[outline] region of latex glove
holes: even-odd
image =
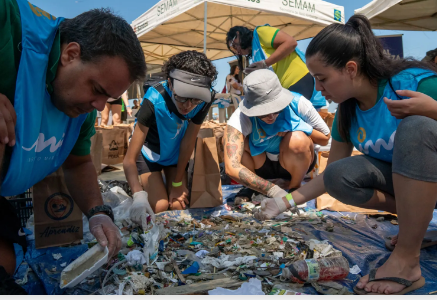
[[[130,219],[134,222],[143,227],[143,230],[146,230],[147,226],[147,217],[146,212],[149,214],[153,222],[155,222],[155,215],[148,201],[148,195],[146,191],[141,191],[133,194],[133,203],[130,209]]]
[[[280,198],[285,197],[288,193],[288,192],[280,188],[279,186],[275,185],[267,191],[267,197],[270,198]]]
[[[268,67],[264,60],[256,62],[255,62],[251,64],[246,68],[245,67],[244,72],[248,74],[256,70],[263,69],[267,69]]]
[[[94,236],[99,244],[103,247],[108,246],[109,254],[109,258],[117,255],[122,245],[121,236],[119,228],[115,225],[110,217],[105,214],[96,214],[89,219],[89,227],[90,231]]]
[[[126,110],[129,116],[132,117],[132,109],[129,107],[127,107]]]
[[[0,93],[0,143],[9,145],[12,148],[15,144],[15,136],[16,114],[14,108],[9,99],[4,95]]]
[[[179,202],[180,205],[184,210],[189,203],[188,198],[188,190],[184,184],[182,185],[178,187],[172,187],[170,192],[169,199],[169,204],[171,209],[173,209],[173,204],[174,206],[175,202]]]
[[[398,119],[402,119],[408,116],[415,115],[428,116],[429,112],[435,111],[437,106],[436,101],[432,98],[422,93],[414,91],[408,90],[397,90],[396,93],[401,96],[408,97],[410,99],[396,100],[391,100],[385,97],[384,96],[384,101],[392,116],[396,117]]]
[[[255,218],[262,221],[267,220],[274,218],[280,214],[281,213],[287,210],[287,208],[281,197],[277,198],[266,198],[262,200],[260,209],[258,208],[252,210]]]

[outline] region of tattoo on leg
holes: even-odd
[[[239,172],[239,178],[243,184],[249,187],[251,187],[260,191],[264,193],[265,194],[267,194],[268,190],[273,187],[272,183],[268,181],[263,179],[250,171],[246,168],[243,167]]]

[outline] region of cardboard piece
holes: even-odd
[[[125,155],[126,147],[126,129],[121,129],[109,127],[96,127],[97,132],[102,132],[102,142],[103,146],[102,157],[102,164],[109,165],[113,165],[117,164],[122,163]]]
[[[82,213],[78,206],[71,197],[66,186],[62,169],[62,168],[49,175],[33,187],[33,200],[35,223],[35,245],[37,249],[48,247],[66,245],[78,242],[83,238],[83,230]]]
[[[319,114],[325,122],[331,131],[332,129],[333,122],[335,117],[335,113],[330,113],[327,108],[324,108],[319,111]]]
[[[215,207],[223,204],[223,200],[222,193],[220,172],[215,137],[210,137],[208,138],[198,138],[196,142],[194,164],[194,168],[191,187],[190,200],[190,208],[202,208]]]
[[[91,137],[91,150],[90,152],[92,160],[96,170],[97,175],[99,175],[103,172],[101,166],[102,162],[103,141],[102,133],[97,131],[95,135]]]

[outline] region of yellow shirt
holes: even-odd
[[[272,65],[273,70],[277,75],[280,81],[282,86],[287,89],[292,85],[299,81],[302,78],[309,72],[305,64],[298,55],[295,51],[276,63]],[[257,27],[257,32],[259,37],[260,43],[262,48],[268,57],[277,49],[273,49],[273,42],[280,29],[268,26]]]

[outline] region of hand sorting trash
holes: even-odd
[[[103,192],[126,196],[114,207],[115,221],[122,234],[123,247],[118,256],[109,260],[105,268],[101,268],[92,275],[88,267],[86,274],[105,278],[96,294],[163,294],[170,293],[185,294],[177,290],[187,285],[192,286],[189,293],[208,294],[284,294],[295,295],[304,294],[297,287],[323,280],[342,280],[349,274],[349,266],[347,260],[329,242],[309,238],[299,224],[306,222],[324,227],[327,221],[322,214],[313,210],[302,211],[300,215],[287,213],[277,220],[261,222],[251,219],[242,220],[232,216],[204,217],[200,220],[193,219],[189,214],[177,219],[168,219],[165,215],[157,214],[154,222],[141,225],[130,220],[129,213],[132,208],[132,199],[122,191],[122,183]],[[254,209],[254,204],[237,205],[230,208],[244,213]],[[296,285],[290,288],[279,286],[285,282]],[[83,269],[78,275],[81,281],[85,281]],[[72,286],[70,277],[68,282],[63,280],[63,286]],[[206,289],[198,285],[209,283]],[[74,285],[80,283],[76,278]],[[107,201],[113,201],[112,195]]]

